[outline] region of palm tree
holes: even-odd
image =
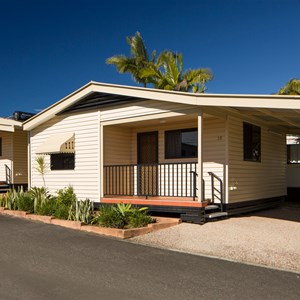
[[[116,55],[111,57],[106,60],[106,63],[115,65],[118,72],[121,73],[131,73],[133,80],[138,83],[142,83],[146,88],[148,81],[148,77],[140,77],[140,71],[150,62],[149,59],[146,47],[145,48],[144,42],[139,32],[136,32],[135,36],[129,37],[126,38],[127,42],[130,47],[130,56],[128,57],[124,55]],[[152,53],[152,61],[154,61],[155,55],[155,50]]]
[[[155,88],[169,90],[175,90],[189,92],[187,91],[198,92],[203,93],[206,89],[205,83],[213,78],[212,72],[208,69],[204,68],[195,69],[191,69],[183,72],[182,54],[178,54],[168,50],[166,50],[160,54],[155,62],[153,61],[149,62],[144,68],[140,70],[140,78],[147,78],[149,83],[150,82],[153,84]]]
[[[277,94],[282,95],[300,95],[300,79],[291,79],[288,83],[277,92]]]

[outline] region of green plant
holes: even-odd
[[[23,193],[18,195],[17,200],[17,204],[18,210],[25,211],[31,213],[35,212],[34,211],[34,199],[29,192],[25,192]]]
[[[3,199],[4,207],[10,210],[17,210],[18,207],[17,206],[18,203],[17,202],[18,192],[14,189],[13,189],[9,191],[3,196]]]
[[[69,186],[69,187],[62,189],[61,189],[57,191],[57,195],[55,203],[55,207],[54,216],[59,219],[66,219],[66,221],[69,217],[71,207],[73,202],[76,202],[77,199],[73,189],[73,187]]]
[[[40,155],[36,156],[35,160],[36,166],[35,164],[35,169],[42,177],[44,185],[44,187],[46,186],[45,179],[45,174],[47,171],[49,167],[49,165],[50,164],[46,163],[44,155]]]
[[[117,211],[113,205],[102,205],[99,210],[99,214],[94,218],[93,223],[95,223],[99,225],[104,227],[117,228],[124,228],[126,224],[123,217],[121,217],[120,213]]]
[[[72,203],[69,210],[69,214],[68,219],[71,220],[83,222],[83,223],[88,224],[92,222],[94,211],[94,206],[93,202],[88,199],[87,199],[83,201],[77,201],[75,198]]]
[[[5,200],[4,195],[0,195],[0,207],[5,207],[6,200],[5,202]]]
[[[59,189],[56,193],[57,193],[57,202],[59,202],[61,204],[65,204],[63,205],[69,206],[77,199],[76,195],[72,186],[70,186],[68,187],[63,189]]]
[[[116,205],[103,205],[100,207],[99,214],[95,217],[93,222],[99,225],[104,227],[119,228],[134,228],[141,227],[145,226],[153,221],[151,217],[146,214],[147,207],[138,208],[134,207],[130,204],[120,203]]]
[[[56,204],[54,198],[49,194],[48,190],[44,187],[33,187],[29,192],[32,197],[33,197],[34,201],[34,212],[35,214],[44,215],[53,215],[55,211],[55,206]]]
[[[129,219],[128,226],[131,228],[135,228],[144,227],[153,222],[153,219],[148,215],[146,211],[142,211],[138,209],[136,209],[130,214]]]

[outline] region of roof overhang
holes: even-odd
[[[22,122],[16,121],[11,119],[1,118],[0,119],[0,131],[10,132],[14,132],[15,130],[15,128],[22,128]]]
[[[91,82],[78,90],[62,99],[33,117],[23,123],[24,130],[31,130],[61,113],[73,111],[81,109],[90,109],[94,107],[108,106],[135,101],[150,100],[154,100],[179,103],[189,105],[212,108],[216,110],[222,110],[231,115],[247,115],[258,121],[269,124],[273,127],[279,126],[283,131],[300,131],[300,96],[263,95],[203,94],[187,93],[175,91],[170,91],[135,87]]]
[[[37,150],[36,153],[39,154],[45,154],[66,153],[74,153],[75,151],[75,138],[74,133],[65,133],[67,134],[62,134],[54,135],[50,136]]]

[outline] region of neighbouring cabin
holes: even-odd
[[[48,166],[45,176],[46,185],[52,193],[71,184],[80,199],[88,198],[96,202],[104,203],[127,202],[153,207],[159,207],[161,211],[181,211],[185,208],[203,207],[209,203],[219,207],[221,211],[231,211],[236,213],[277,204],[286,196],[286,147],[285,136],[289,129],[298,130],[297,124],[291,127],[291,122],[284,121],[290,113],[289,108],[296,104],[289,99],[278,96],[204,95],[109,85],[92,82],[58,102],[24,123],[24,129],[30,131],[30,186],[43,186],[43,179],[33,166],[38,155],[44,155]],[[284,113],[282,106],[286,107]]]
[[[288,135],[287,138],[287,192],[288,200],[291,201],[300,202],[300,196],[299,198],[300,192],[300,136],[298,135]]]
[[[27,155],[28,133],[22,130],[22,122],[11,119],[5,118],[0,118],[0,186],[0,191],[5,191],[11,187],[15,187],[22,186],[26,188],[28,184],[28,162]]]

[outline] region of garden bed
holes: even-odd
[[[171,218],[155,217],[156,221],[157,222],[149,224],[145,227],[124,229],[102,227],[95,225],[85,225],[84,223],[77,221],[73,221],[57,219],[52,216],[45,216],[33,214],[28,214],[27,212],[15,210],[7,210],[0,206],[0,214],[4,214],[36,221],[65,227],[77,230],[103,235],[110,236],[123,239],[126,239],[145,234],[155,231],[174,226],[182,222],[180,219]]]

